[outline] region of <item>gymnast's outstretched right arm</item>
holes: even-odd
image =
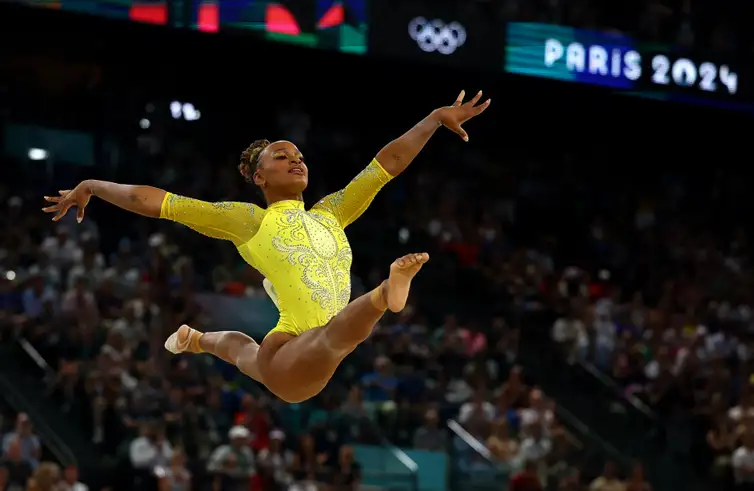
[[[249,203],[229,202],[211,203],[177,195],[152,186],[127,185],[95,180],[82,181],[74,190],[60,191],[59,197],[44,197],[53,204],[42,210],[48,213],[55,213],[53,221],[60,220],[73,206],[77,207],[77,219],[79,223],[84,217],[84,211],[92,195],[128,211],[152,218],[163,218],[183,224],[207,236],[231,241],[238,246],[250,240],[256,232],[264,214],[264,210],[257,206]]]

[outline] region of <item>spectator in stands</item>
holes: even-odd
[[[59,485],[59,491],[89,491],[89,487],[85,484],[79,481],[79,472],[77,466],[69,465],[64,470],[62,479]]]
[[[581,481],[581,474],[578,469],[570,468],[560,480],[558,484],[558,491],[585,491],[586,487]]]
[[[9,474],[7,468],[1,465],[0,466],[0,491],[10,491]]]
[[[617,477],[617,467],[615,463],[611,461],[605,462],[605,465],[602,474],[590,483],[590,491],[625,491],[625,484]]]
[[[641,462],[635,462],[632,467],[629,478],[625,484],[625,491],[652,491],[652,487],[645,478],[644,467]]]
[[[413,447],[422,450],[442,452],[446,451],[448,447],[448,439],[447,430],[439,427],[439,416],[436,409],[432,408],[426,411],[423,424],[414,432],[413,441]]]
[[[527,460],[524,464],[523,469],[519,472],[513,475],[510,481],[509,491],[542,491],[543,489],[542,482],[538,474],[538,465],[536,461]]]
[[[552,330],[552,340],[559,345],[565,358],[571,363],[584,358],[588,347],[588,335],[584,323],[577,316],[574,307],[569,307],[566,312],[566,315],[557,319],[554,324]]]
[[[31,421],[26,413],[19,413],[16,418],[16,422],[14,431],[10,432],[3,437],[3,450],[7,452],[7,449],[13,441],[18,441],[21,446],[21,451],[22,459],[30,464],[34,468],[38,465],[41,452],[41,445],[38,437],[33,432]]]
[[[742,438],[742,445],[735,450],[732,457],[732,464],[737,491],[749,491],[754,489],[754,430],[747,429]]]
[[[166,467],[157,467],[154,472],[158,479],[158,491],[192,491],[192,475],[186,467],[186,458],[182,450],[176,449],[173,453],[170,461],[170,465]]]
[[[22,455],[22,447],[21,442],[17,439],[9,441],[7,448],[5,448],[2,460],[2,466],[7,469],[8,477],[8,491],[20,491],[24,490],[27,482],[33,472],[33,468],[28,462],[23,460]]]
[[[228,433],[229,443],[221,445],[215,449],[209,459],[207,467],[208,471],[215,476],[215,482],[222,485],[222,489],[232,491],[240,490],[247,491],[250,485],[250,480],[256,474],[255,458],[249,447],[249,441],[252,435],[245,426],[236,425]]]
[[[60,469],[57,464],[50,462],[43,462],[36,469],[27,484],[26,491],[58,491],[60,478]]]
[[[355,460],[353,447],[346,445],[342,445],[339,450],[337,459],[334,465],[334,469],[328,480],[329,482],[331,491],[359,491],[361,482],[361,465]]]
[[[130,462],[134,469],[151,471],[158,467],[165,467],[169,466],[173,454],[173,450],[170,444],[165,438],[165,430],[162,425],[155,423],[148,423],[141,426],[141,435],[133,440],[129,447]]]
[[[58,296],[57,292],[51,285],[47,284],[38,269],[30,269],[26,282],[27,286],[22,295],[23,314],[30,319],[36,319],[42,317],[48,309],[53,312],[57,311],[58,303]]]
[[[707,433],[707,443],[712,453],[712,468],[714,477],[721,478],[727,474],[730,470],[732,453],[735,451],[736,435],[733,429],[733,423],[723,414],[714,417],[712,426]]]
[[[552,427],[555,420],[555,416],[552,403],[545,398],[541,390],[537,389],[532,389],[529,394],[529,402],[528,407],[523,408],[519,411],[520,423],[524,429],[533,425],[538,425],[542,427],[545,435],[549,435]]]
[[[540,476],[545,475],[547,471],[546,458],[552,450],[552,441],[543,434],[542,425],[536,424],[522,430],[528,435],[523,439],[519,448],[518,458],[519,462],[536,463]]]
[[[374,371],[365,375],[361,379],[361,383],[364,390],[364,395],[367,402],[372,403],[380,403],[393,400],[398,386],[398,379],[393,375],[392,364],[387,357],[378,357],[374,363]]]
[[[460,408],[458,416],[458,420],[462,425],[475,428],[484,427],[493,421],[496,415],[496,410],[493,404],[487,400],[487,394],[481,390],[477,390],[474,395],[472,400],[463,404]]]
[[[517,440],[510,435],[508,423],[506,419],[501,418],[494,423],[492,432],[490,436],[487,440],[487,447],[497,462],[507,464],[511,462],[518,454],[519,445]]]
[[[264,483],[263,489],[283,489],[291,483],[293,479],[290,473],[290,469],[293,464],[294,456],[292,452],[284,447],[285,434],[280,429],[276,429],[269,432],[270,443],[268,447],[263,449],[258,453],[257,458],[258,466],[265,476]]]
[[[316,482],[321,474],[324,466],[328,459],[327,453],[322,451],[316,447],[316,439],[310,434],[304,434],[300,437],[298,449],[296,450],[291,468],[295,480],[306,482]]]

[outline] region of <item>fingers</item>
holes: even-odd
[[[52,218],[52,221],[56,222],[58,221],[66,215],[69,210],[73,205],[71,204],[63,204],[56,215]]]
[[[58,191],[61,196],[64,196],[71,192],[71,190],[60,190]]]
[[[475,116],[480,114],[486,110],[489,106],[491,103],[491,99],[487,99],[485,102],[477,106],[473,107],[473,115]]]
[[[457,134],[466,142],[470,141],[469,140],[468,134],[466,132],[460,125],[452,127],[449,127],[450,130]]]
[[[480,90],[472,99],[464,104],[464,106],[469,107],[473,107],[477,104],[480,99],[482,95],[482,91]]]
[[[59,202],[62,198],[63,197],[58,197],[44,196],[44,199],[49,202],[55,203]]]
[[[464,97],[465,97],[465,90],[462,90],[459,94],[456,100],[453,104],[452,106],[457,107],[462,105]]]
[[[58,202],[53,205],[46,207],[42,208],[42,211],[46,213],[55,213],[55,215],[52,219],[52,221],[57,221],[67,214],[68,210],[74,205],[71,203],[62,203]]]
[[[85,214],[85,208],[83,207],[79,207],[77,211],[77,222],[80,223],[83,221]]]

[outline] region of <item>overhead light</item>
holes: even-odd
[[[191,103],[184,103],[177,101],[173,101],[170,105],[170,111],[173,118],[177,120],[182,119],[186,121],[195,121],[201,119],[201,112]]]
[[[36,161],[44,160],[48,157],[48,153],[46,150],[37,148],[31,148],[28,152],[28,159]]]
[[[145,118],[142,118],[139,122],[139,124],[140,128],[145,130],[150,128],[151,124],[150,120]]]

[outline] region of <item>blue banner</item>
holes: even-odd
[[[749,68],[733,61],[698,55],[670,46],[642,43],[624,35],[603,33],[560,26],[530,23],[510,23],[506,32],[505,72],[607,87],[644,97],[738,109],[751,110]]]

